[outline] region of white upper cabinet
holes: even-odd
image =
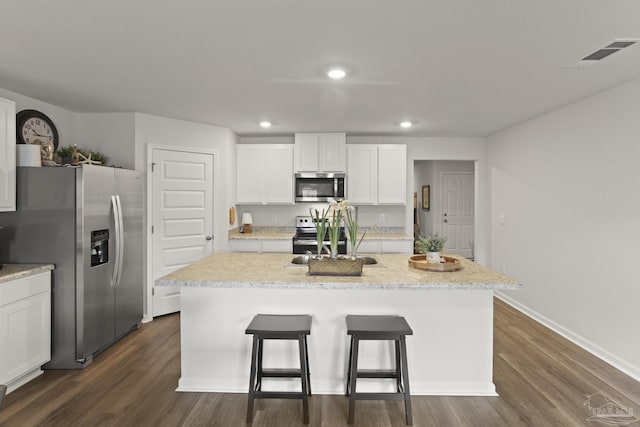
[[[266,152],[262,161],[265,169],[265,176],[261,178],[265,181],[265,188],[264,201],[268,204],[294,204],[294,185],[293,162],[293,145],[270,145]]]
[[[295,164],[294,168],[295,172],[344,172],[346,169],[346,133],[295,133]]]
[[[347,184],[347,197],[351,203],[376,205],[380,204],[393,205],[406,205],[406,145],[391,144],[387,145],[355,144],[347,146],[347,153],[348,163],[346,180]]]
[[[391,144],[389,145],[378,145],[378,204],[390,204],[405,205],[407,196],[406,193],[406,184],[407,170],[406,165],[407,161],[406,150],[406,145]]]
[[[14,102],[0,98],[0,211],[16,211],[16,127],[16,108]]]
[[[244,144],[236,146],[236,203],[241,204],[294,204],[293,177],[293,146],[289,144]]]
[[[359,144],[357,145],[347,145],[347,151],[348,165],[346,174],[347,198],[352,204],[377,204],[378,182],[378,145]]]

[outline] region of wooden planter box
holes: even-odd
[[[361,276],[364,263],[364,259],[333,259],[327,258],[317,259],[311,258],[308,263],[309,271],[309,275],[328,276]]]

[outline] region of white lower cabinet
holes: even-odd
[[[272,252],[281,253],[292,253],[292,240],[274,239],[237,239],[229,241],[230,252],[249,252],[258,253],[265,252],[274,253]]]
[[[362,254],[371,253],[406,253],[408,254],[413,253],[413,241],[404,239],[364,239],[360,245],[357,252]]]
[[[51,354],[51,272],[46,272],[27,277],[0,283],[0,384],[7,384],[9,392],[29,381],[42,373],[41,366],[50,360]]]

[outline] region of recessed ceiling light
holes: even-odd
[[[331,79],[338,80],[343,78],[347,75],[346,74],[345,70],[338,68],[332,68],[327,72],[328,78],[329,76]]]
[[[409,128],[414,124],[410,121],[403,121],[399,123],[400,127],[405,128]]]
[[[272,125],[272,123],[268,121],[262,121],[258,124],[263,128],[270,128]]]

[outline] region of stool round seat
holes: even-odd
[[[346,315],[347,334],[351,336],[347,376],[346,395],[350,398],[349,403],[348,424],[354,424],[356,400],[403,400],[405,404],[406,425],[412,425],[413,421],[410,394],[406,345],[405,337],[414,333],[404,317],[393,315]],[[358,370],[359,343],[363,340],[373,340],[394,341],[395,353],[395,368],[390,370]],[[396,383],[396,392],[386,393],[356,392],[357,378],[394,379]]]
[[[253,335],[253,339],[247,411],[247,423],[251,423],[253,419],[253,407],[254,399],[276,398],[291,399],[301,399],[303,404],[303,424],[309,424],[308,396],[311,396],[310,376],[306,335],[310,335],[312,318],[308,315],[257,314],[252,320],[246,329],[244,333]],[[300,369],[263,369],[263,340],[293,340],[298,341],[298,345],[300,365]],[[262,391],[262,378],[301,378],[301,392]]]

